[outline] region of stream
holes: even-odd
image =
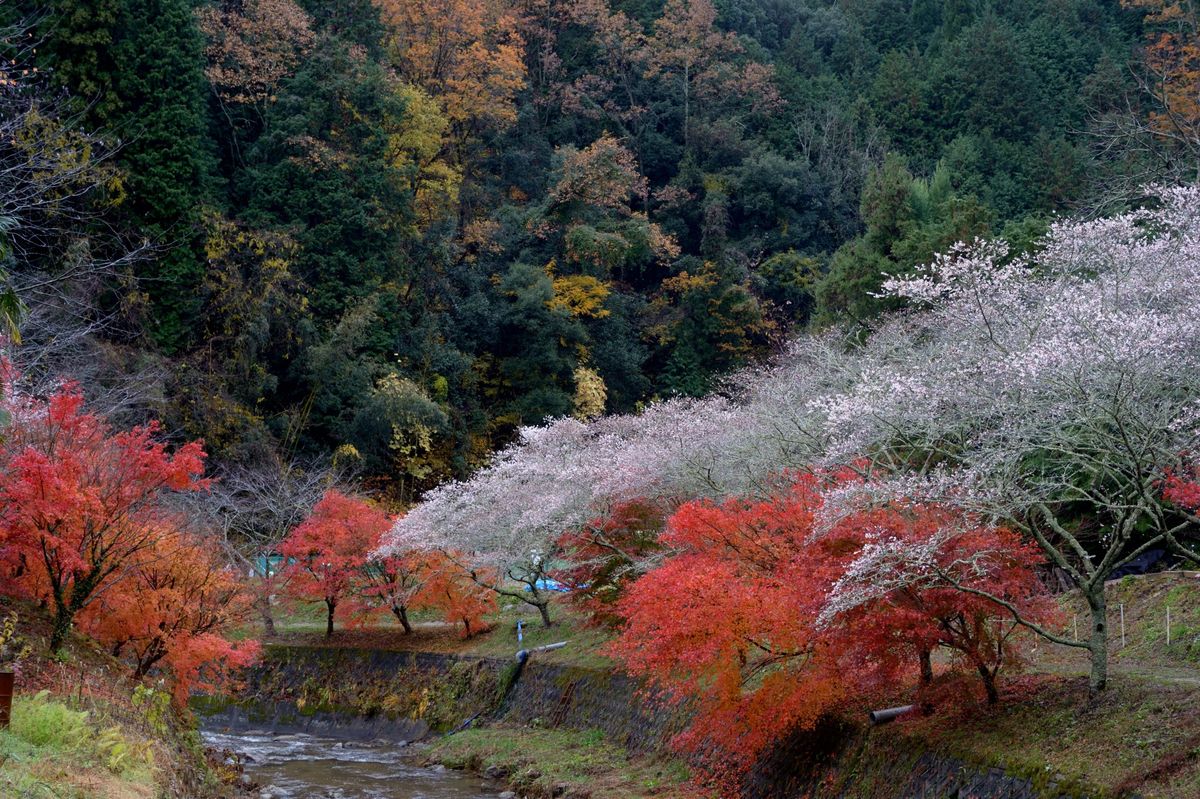
[[[201,728],[204,744],[216,750],[234,752],[243,763],[245,775],[260,787],[248,795],[265,799],[488,799],[497,795],[499,788],[490,787],[480,778],[438,766],[422,766],[424,747],[383,740],[360,741],[307,733],[276,734],[267,729],[233,729],[206,723]]]

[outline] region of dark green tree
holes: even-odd
[[[150,301],[146,324],[154,340],[169,353],[181,350],[195,339],[204,273],[200,210],[212,200],[213,150],[208,131],[202,36],[197,29],[190,0],[124,0],[120,21],[120,39],[111,53],[116,66],[115,92],[119,106],[112,118],[125,143],[119,157],[129,191],[123,208],[134,227],[158,246],[154,256],[138,267],[141,288]]]

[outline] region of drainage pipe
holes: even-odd
[[[906,705],[885,709],[877,710],[869,712],[869,718],[871,723],[876,725],[886,723],[894,720],[900,716],[915,710],[915,705]]]
[[[550,651],[564,647],[569,642],[563,641],[528,649],[521,649],[516,654],[516,658],[518,662],[523,663],[527,660],[530,655],[536,652]]]

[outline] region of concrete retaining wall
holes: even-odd
[[[500,713],[505,721],[536,726],[602,730],[609,739],[635,752],[645,752],[664,749],[686,722],[686,716],[679,708],[670,706],[643,689],[640,683],[626,676],[602,671],[538,663],[535,656],[530,660]]]
[[[271,646],[249,675],[245,697],[256,704],[258,718],[269,717],[290,729],[344,730],[349,736],[411,740],[423,731],[445,732],[472,718],[548,728],[601,729],[609,739],[639,754],[663,750],[686,723],[686,710],[655,700],[636,680],[610,672],[540,663],[532,656],[511,691],[505,692],[516,670],[514,661],[423,653]],[[1038,785],[999,769],[978,767],[935,752],[923,752],[899,736],[889,736],[887,746],[867,745],[869,736],[889,733],[832,726],[794,737],[756,766],[746,780],[745,796],[755,799],[1087,799],[1061,789],[1050,779]],[[229,711],[233,719],[243,718],[245,711]]]

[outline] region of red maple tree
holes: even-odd
[[[425,605],[428,593],[426,586],[433,567],[432,558],[428,553],[411,551],[369,559],[364,565],[360,576],[359,587],[353,598],[351,611],[356,623],[364,623],[380,613],[390,612],[401,625],[405,635],[411,634],[413,630],[409,617],[409,612]],[[381,543],[383,539],[377,539],[372,550]]]
[[[24,397],[8,399],[12,420],[0,453],[0,539],[4,542],[3,558],[8,567],[0,578],[0,591],[28,596],[47,603],[55,615],[49,648],[56,652],[62,645],[76,616],[93,602],[100,592],[123,580],[142,552],[152,547],[165,525],[161,504],[166,492],[202,489],[204,453],[200,442],[187,443],[172,454],[155,437],[159,429],[153,424],[118,433],[100,416],[84,411],[82,394],[76,384],[66,384],[45,401]]]
[[[297,600],[324,603],[326,607],[326,636],[332,636],[336,611],[344,600],[351,599],[357,590],[370,554],[392,522],[388,514],[364,501],[331,488],[318,503],[309,516],[287,536],[280,548],[287,564],[283,571],[287,593]]]
[[[215,691],[228,683],[233,671],[254,661],[260,649],[255,641],[234,642],[228,637],[233,628],[250,618],[253,600],[243,581],[220,558],[214,549],[196,538],[166,527],[128,569],[129,576],[99,597],[81,616],[81,626],[93,637],[109,646],[114,654],[132,661],[134,680],[146,676],[155,666],[165,666],[171,672],[174,698],[182,706],[195,686]]]
[[[881,507],[825,519],[821,514],[826,490],[854,477],[810,474],[796,477],[771,499],[688,502],[669,519],[662,541],[674,554],[631,586],[617,608],[626,621],[620,637],[609,649],[632,673],[646,677],[670,698],[694,701],[697,713],[677,744],[706,755],[712,775],[729,779],[788,731],[812,727],[826,713],[896,693],[898,688],[932,678],[931,652],[940,647],[950,650],[950,666],[965,664],[979,675],[989,700],[995,700],[997,671],[1016,657],[1011,636],[1015,626],[1007,609],[981,593],[997,596],[1033,618],[1052,612],[1031,567],[1040,560],[1037,550],[1010,533],[927,507]]]
[[[554,572],[553,577],[570,589],[569,598],[586,612],[591,622],[607,625],[617,624],[620,617],[613,611],[627,586],[640,575],[649,556],[662,550],[659,537],[664,528],[667,514],[662,504],[645,500],[630,500],[619,504],[608,513],[590,521],[580,529],[567,532],[557,542],[560,552],[569,565]]]
[[[898,672],[915,661],[919,665],[922,686],[933,681],[932,652],[941,649],[948,653],[954,666],[963,666],[978,676],[988,704],[999,701],[997,678],[1002,668],[1021,665],[1022,653],[1013,636],[1020,628],[1012,612],[1047,627],[1058,620],[1059,609],[1038,579],[1035,568],[1045,561],[1039,546],[1010,530],[981,523],[933,506],[901,507],[889,506],[858,512],[838,527],[843,546],[861,552],[874,545],[876,552],[895,553],[901,564],[885,555],[869,558],[866,570],[842,576],[834,591],[867,590],[865,601],[848,611],[833,628],[846,632],[842,648],[847,656],[875,662],[898,661],[893,667]]]

